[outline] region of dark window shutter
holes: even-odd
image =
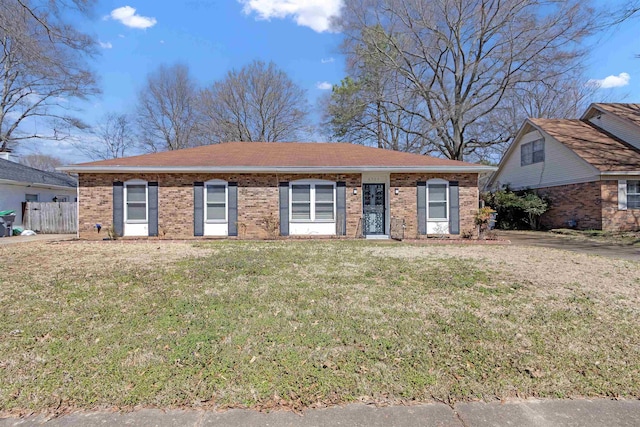
[[[336,182],[336,209],[337,215],[336,228],[336,235],[346,235],[346,182]]]
[[[418,234],[423,235],[427,235],[427,226],[426,203],[426,182],[420,180],[417,184],[417,212]]]
[[[149,214],[148,223],[148,235],[154,237],[158,236],[158,182],[149,182],[148,185],[148,216]]]
[[[123,182],[115,181],[117,182],[113,182],[113,223],[114,231],[117,236],[124,236],[124,186]]]
[[[280,223],[280,236],[289,236],[289,182],[279,182],[279,209],[280,213],[279,217]]]
[[[449,230],[450,234],[460,234],[460,217],[459,194],[459,181],[450,181],[449,184]]]
[[[194,236],[204,236],[204,182],[194,182]]]
[[[235,182],[229,182],[228,185],[228,236],[237,236],[238,234],[238,184]]]

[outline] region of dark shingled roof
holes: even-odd
[[[76,188],[77,186],[77,180],[69,175],[63,173],[49,172],[36,169],[17,163],[8,160],[0,159],[0,179],[34,184],[58,186]]]

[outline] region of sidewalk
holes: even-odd
[[[146,427],[201,426],[230,426],[234,427],[249,426],[340,426],[367,427],[390,426],[407,427],[420,426],[465,427],[506,426],[529,427],[564,426],[597,427],[640,426],[640,400],[623,400],[617,401],[600,399],[596,400],[531,400],[502,403],[459,403],[452,408],[443,404],[431,404],[377,408],[360,404],[306,411],[302,415],[281,411],[262,413],[249,410],[230,410],[226,412],[193,411],[181,411],[141,410],[129,413],[78,413],[48,420],[41,416],[31,417],[24,419],[0,419],[0,427],[45,425],[50,427],[75,426],[95,427],[117,425],[130,425]]]

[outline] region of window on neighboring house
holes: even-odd
[[[290,208],[292,221],[299,220],[303,221],[324,222],[334,221],[335,217],[335,185],[324,183],[301,183],[291,185],[291,204]]]
[[[227,222],[227,184],[206,184],[206,221],[213,222]]]
[[[544,162],[545,158],[544,147],[544,139],[539,139],[534,141],[521,145],[521,166],[523,166],[541,162]]]
[[[448,221],[448,183],[439,181],[434,182],[427,182],[427,220],[432,221]]]
[[[28,202],[38,202],[38,194],[25,194],[25,201]]]
[[[627,180],[627,209],[640,209],[640,180]]]
[[[147,187],[146,183],[134,183],[125,183],[125,199],[126,203],[125,216],[125,221],[130,222],[137,222],[142,223],[147,221],[147,212],[148,200]]]

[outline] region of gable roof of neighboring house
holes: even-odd
[[[43,186],[77,188],[77,180],[69,175],[62,173],[44,171],[0,158],[0,180]]]
[[[630,145],[590,123],[581,120],[565,119],[528,119],[534,126],[550,135],[559,142],[565,145],[583,159],[601,172],[610,172],[636,170],[640,170],[640,152]]]
[[[171,172],[222,171],[245,172],[291,171],[349,171],[382,170],[461,171],[490,171],[496,168],[470,163],[345,143],[275,143],[253,142],[229,142],[198,147],[81,164],[59,168],[59,170],[82,172],[99,172],[146,171]]]
[[[581,119],[586,120],[601,112],[608,113],[639,126],[640,126],[640,104],[634,103],[593,103],[587,110]]]

